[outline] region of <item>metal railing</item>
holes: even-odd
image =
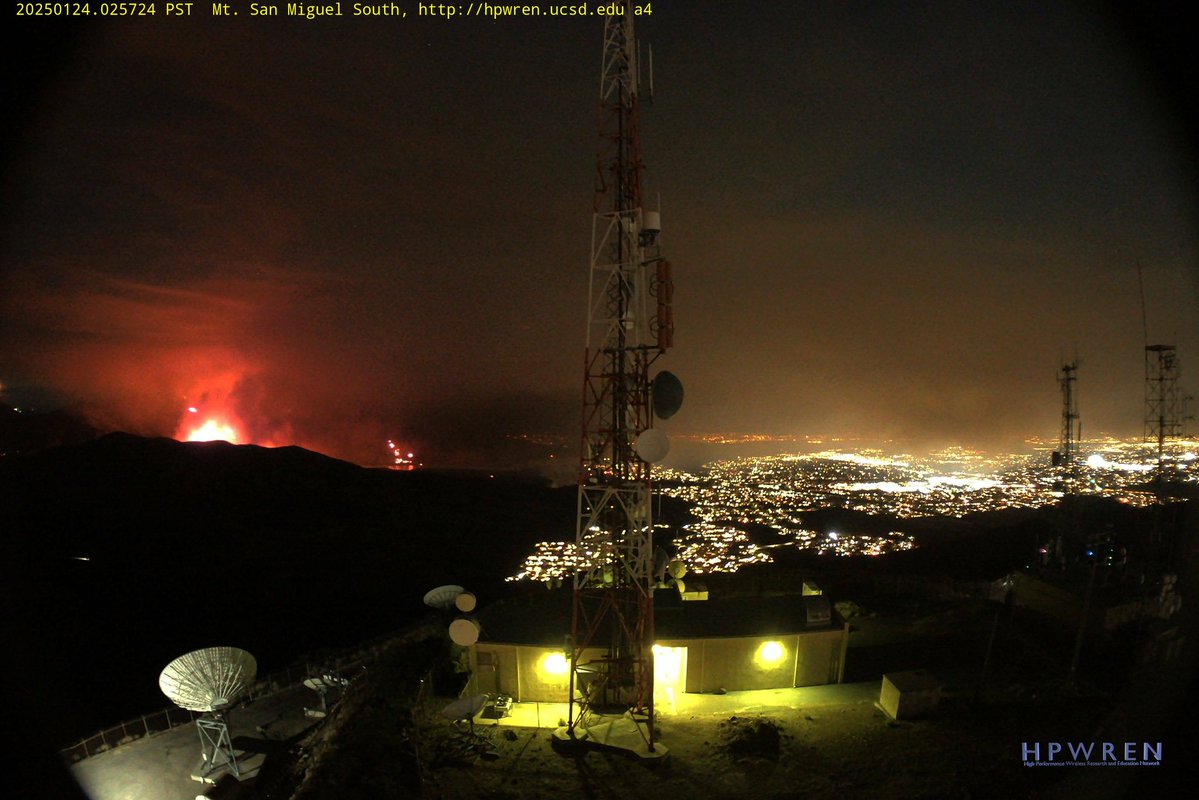
[[[119,723],[82,739],[60,750],[60,755],[70,764],[111,750],[117,747],[194,722],[202,714],[173,706]],[[247,703],[298,686],[307,678],[366,665],[375,660],[383,643],[401,634],[389,633],[319,661],[306,661],[275,672],[257,680],[241,701]]]

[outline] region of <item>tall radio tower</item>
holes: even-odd
[[[652,428],[650,365],[672,345],[671,266],[659,255],[659,213],[643,209],[639,131],[639,57],[632,6],[626,4],[623,16],[605,19],[600,92],[600,136],[592,234],[576,540],[580,551],[592,554],[591,565],[575,574],[573,601],[568,736],[574,740],[590,725],[594,712],[631,711],[648,752],[654,752],[653,676],[653,621],[654,555],[651,506],[651,464],[665,456],[666,440]],[[652,50],[649,85],[652,93]]]
[[[1060,466],[1063,491],[1067,494],[1073,494],[1077,489],[1077,465],[1078,451],[1081,434],[1081,425],[1075,388],[1077,377],[1078,361],[1075,359],[1061,367],[1059,379],[1062,395],[1062,413],[1059,449],[1054,455],[1055,466]]]

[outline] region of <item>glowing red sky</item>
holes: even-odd
[[[28,31],[43,59],[21,65],[36,81],[10,84],[17,125],[8,131],[3,188],[0,380],[14,404],[81,403],[110,426],[180,436],[196,417],[229,417],[250,442],[299,444],[361,462],[383,462],[389,437],[437,464],[502,463],[514,436],[549,433],[572,441],[578,426],[600,39],[598,20],[378,24],[196,19],[95,27],[73,38]],[[648,197],[662,196],[665,250],[676,266],[677,347],[661,364],[684,379],[688,400],[669,430],[837,434],[981,443],[1057,432],[1057,360],[1078,351],[1083,430],[1140,433],[1142,336],[1135,263],[1143,264],[1152,339],[1176,342],[1185,371],[1199,369],[1199,260],[1193,150],[1180,114],[1194,104],[1188,85],[1160,84],[1162,45],[1183,22],[1151,19],[1148,31],[1130,31],[1130,19],[1060,4],[886,4],[734,10],[730,4],[663,5],[639,30],[654,45],[657,97],[642,119]]]

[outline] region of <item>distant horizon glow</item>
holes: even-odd
[[[299,446],[355,463],[381,465],[388,437],[431,466],[542,471],[565,480],[579,422],[597,144],[595,89],[604,45],[601,19],[478,28],[413,19],[399,27],[352,23],[337,37],[318,25],[180,26],[160,20],[64,36],[55,20],[15,18],[13,29],[45,57],[45,69],[12,71],[11,160],[0,185],[0,390],[8,407],[86,408],[94,428],[187,439],[196,427],[245,443]],[[1196,95],[1185,59],[1160,61],[1176,40],[1172,23],[1151,49],[1124,21],[1069,4],[764,4],[752,14],[697,0],[637,20],[639,35],[666,46],[670,90],[639,118],[642,198],[670,206],[663,256],[676,266],[675,345],[654,362],[686,385],[684,406],[661,427],[674,443],[666,464],[694,464],[696,451],[759,455],[789,440],[798,449],[861,448],[860,441],[910,442],[911,458],[954,441],[990,449],[1061,426],[1057,371],[1065,347],[1079,353],[1078,394],[1083,429],[1136,432],[1144,420],[1144,338],[1173,345],[1185,382],[1199,355],[1199,228],[1186,109]],[[201,424],[180,429],[180,411],[191,405]],[[715,28],[727,45],[714,54],[708,41]],[[946,452],[946,460],[975,463],[970,452]]]

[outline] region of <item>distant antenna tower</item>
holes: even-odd
[[[1076,491],[1078,450],[1081,437],[1081,425],[1075,388],[1077,377],[1078,361],[1075,359],[1061,367],[1058,380],[1062,395],[1062,413],[1059,449],[1054,454],[1054,466],[1061,468],[1063,490],[1070,495]]]
[[[1176,467],[1178,452],[1183,436],[1184,403],[1179,388],[1179,365],[1175,346],[1171,344],[1155,344],[1145,346],[1145,419],[1144,432],[1145,440],[1156,445],[1158,479],[1164,479],[1168,471]]]
[[[195,720],[201,741],[203,764],[199,779],[204,780],[219,768],[227,766],[235,776],[241,776],[229,732],[227,717],[228,708],[253,684],[257,666],[255,658],[246,651],[232,647],[213,647],[188,653],[174,660],[162,671],[159,681],[160,688],[169,699],[181,708],[205,713]]]
[[[1138,260],[1137,265],[1138,284],[1142,314],[1145,361],[1145,408],[1144,441],[1156,444],[1157,456],[1156,478],[1160,481],[1166,478],[1168,460],[1172,461],[1172,468],[1177,466],[1178,448],[1182,441],[1185,416],[1185,399],[1180,396],[1178,380],[1179,370],[1175,346],[1171,344],[1149,344],[1147,317],[1142,266]]]
[[[582,738],[594,712],[609,710],[631,711],[649,753],[654,752],[653,675],[653,607],[654,569],[651,503],[651,464],[664,458],[669,445],[664,436],[652,428],[650,365],[672,345],[671,270],[659,252],[660,215],[642,207],[638,98],[639,68],[632,4],[624,4],[624,15],[605,18],[600,94],[601,105],[600,138],[592,234],[576,542],[581,551],[595,554],[594,562],[576,573],[574,584],[570,670],[569,722],[565,733],[572,739]]]

